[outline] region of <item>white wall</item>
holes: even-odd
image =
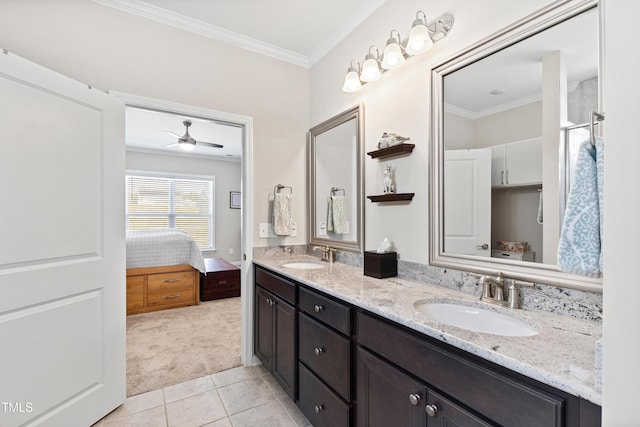
[[[640,293],[635,242],[640,241],[640,228],[638,219],[640,210],[640,192],[636,189],[640,179],[638,163],[640,156],[640,146],[637,129],[640,92],[637,71],[640,67],[640,56],[632,54],[630,47],[640,38],[640,27],[619,25],[631,16],[640,16],[640,2],[629,0],[605,0],[604,87],[604,102],[603,111],[607,114],[604,129],[606,137],[604,237],[604,278],[603,391],[603,426],[637,426],[638,385],[640,381],[640,313],[638,307]]]
[[[25,1],[3,0],[0,4],[0,47],[99,89],[120,92],[253,117],[254,193],[255,223],[268,219],[268,195],[278,182],[294,187],[294,210],[298,224],[298,237],[279,238],[279,243],[301,244],[306,242],[306,205],[305,150],[306,132],[309,128],[308,113],[308,70],[303,68],[215,41],[86,0]],[[258,239],[257,224],[254,224],[255,244],[261,245],[266,243]]]
[[[203,252],[204,257],[221,257],[229,261],[241,261],[241,211],[237,209],[230,209],[229,205],[230,191],[240,191],[241,173],[241,166],[239,162],[224,161],[207,158],[201,158],[171,155],[153,154],[143,152],[127,151],[126,156],[126,170],[147,171],[182,174],[215,176],[215,252]],[[232,254],[228,253],[230,249],[234,250]]]
[[[428,150],[430,111],[430,70],[436,63],[545,5],[548,1],[513,2],[508,0],[495,0],[480,2],[461,0],[436,1],[394,0],[385,3],[351,34],[311,69],[310,94],[310,124],[315,125],[360,102],[365,104],[365,152],[374,150],[381,134],[386,131],[411,137],[416,146],[411,156],[384,160],[365,158],[365,195],[378,194],[382,191],[383,170],[386,163],[392,163],[396,170],[397,192],[416,192],[411,204],[379,204],[365,200],[365,249],[374,249],[385,236],[392,240],[398,251],[401,259],[426,263],[428,259]],[[362,60],[371,44],[383,48],[391,29],[398,29],[405,38],[418,8],[426,11],[431,19],[446,13],[454,14],[455,24],[449,36],[435,45],[429,53],[409,59],[402,68],[388,72],[378,81],[364,86],[362,91],[352,94],[343,93],[341,89],[347,67],[352,59]]]

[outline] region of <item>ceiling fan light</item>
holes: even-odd
[[[195,149],[195,142],[183,141],[179,141],[178,145],[182,150],[187,151],[191,151]]]
[[[383,53],[383,59],[381,64],[382,68],[389,70],[400,66],[405,63],[405,59],[400,47],[400,46],[395,39],[389,39]]]
[[[406,49],[407,54],[412,55],[416,55],[421,54],[429,50],[433,46],[433,42],[430,36],[430,34],[425,22],[426,19],[417,18],[413,23],[408,39]]]

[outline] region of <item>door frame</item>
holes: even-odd
[[[242,126],[243,130],[241,165],[241,191],[242,195],[241,216],[241,276],[241,361],[244,366],[251,366],[259,363],[253,354],[253,292],[251,284],[253,284],[253,271],[252,267],[253,253],[253,117],[246,116],[195,106],[139,96],[115,91],[110,91],[109,93],[123,100],[127,107],[140,107],[178,114],[191,115],[208,119],[225,121]]]

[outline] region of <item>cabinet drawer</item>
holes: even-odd
[[[255,283],[270,291],[284,299],[291,304],[296,304],[295,294],[296,296],[296,284],[286,279],[265,270],[259,267],[255,267]]]
[[[350,414],[351,410],[350,406],[346,404],[326,386],[310,371],[301,362],[299,365],[299,399],[298,404],[301,410],[309,420],[314,427],[346,427],[350,425]]]
[[[317,293],[300,287],[299,292],[299,308],[307,313],[311,316],[327,324],[342,333],[348,336],[351,334],[351,309],[347,306]]]
[[[126,309],[128,313],[133,310],[140,309],[144,307],[144,284],[145,276],[130,276],[126,278],[127,293],[126,291]]]
[[[534,387],[490,368],[462,358],[456,354],[396,327],[362,313],[358,313],[358,343],[403,368],[432,386],[446,391],[451,397],[501,425],[532,425],[559,426],[563,425],[563,409],[564,399]]]
[[[299,321],[299,359],[346,400],[350,402],[351,360],[351,354],[350,341],[304,314],[300,313],[298,317]]]
[[[170,292],[173,290],[188,288],[193,288],[194,284],[194,272],[176,272],[172,273],[152,274],[148,276],[148,292],[156,292],[158,291],[163,292],[165,291]]]
[[[165,305],[184,305],[193,304],[195,299],[194,289],[192,288],[185,288],[168,290],[157,292],[149,292],[147,296],[147,303],[149,307]]]

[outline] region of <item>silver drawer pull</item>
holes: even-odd
[[[161,281],[164,283],[175,283],[181,281],[181,279],[166,279]]]
[[[318,356],[324,353],[324,348],[320,347],[316,347],[314,350],[315,355]]]
[[[315,312],[319,313],[324,310],[324,306],[320,305],[315,305],[314,308]]]
[[[173,299],[181,297],[181,295],[179,294],[174,294],[176,295],[172,295],[162,296],[163,299]]]
[[[426,406],[425,410],[428,416],[433,417],[437,415],[438,409],[436,405],[434,404],[429,404],[431,405],[426,405]]]
[[[314,406],[314,410],[316,413],[320,413],[321,411],[325,410],[325,408],[324,404],[319,404],[321,405],[316,405]]]
[[[416,406],[420,403],[420,395],[416,393],[409,395],[409,400],[411,404],[411,405]]]

